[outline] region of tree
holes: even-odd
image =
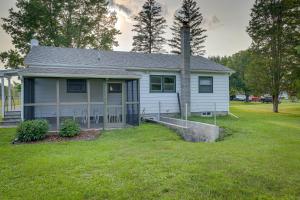
[[[139,12],[137,16],[134,17],[135,22],[133,30],[131,30],[137,34],[133,36],[133,47],[132,51],[139,52],[149,53],[158,52],[163,52],[163,46],[166,41],[163,35],[165,32],[166,24],[166,20],[161,15],[162,10],[160,5],[154,0],[146,0],[143,6],[142,11]]]
[[[173,25],[171,28],[172,34],[173,32],[173,37],[169,42],[169,46],[170,46],[172,50],[171,52],[176,54],[180,54],[181,52],[181,28],[183,24],[183,22],[188,22],[191,29],[190,41],[191,47],[191,51],[192,55],[202,55],[205,53],[204,46],[205,48],[204,43],[207,36],[203,34],[207,31],[203,28],[202,29],[203,22],[203,18],[199,8],[195,0],[183,0],[181,8],[177,10],[174,16],[174,20]]]
[[[63,1],[59,0],[17,0],[16,6],[17,10],[11,8],[9,11],[9,16],[6,18],[2,18],[3,22],[2,27],[11,37],[15,49],[0,53],[1,62],[4,62],[6,67],[17,67],[22,64],[24,55],[27,54],[30,48],[29,41],[33,38],[38,39],[42,45],[61,47],[92,48],[110,50],[114,46],[118,45],[115,36],[121,33],[115,29],[116,17],[115,13],[109,12],[107,7],[108,3],[104,0],[67,0]]]
[[[298,45],[300,40],[299,23],[300,18],[299,15],[299,10],[300,4],[299,0],[256,0],[251,12],[251,19],[247,28],[247,32],[252,39],[252,50],[261,57],[259,66],[257,64],[258,72],[263,76],[262,83],[266,85],[266,91],[270,90],[273,100],[273,111],[278,113],[279,96],[280,94],[286,86],[286,81],[288,76],[299,63],[299,58],[297,55],[296,45]],[[261,84],[257,78],[256,84]]]
[[[234,70],[235,71],[230,77],[230,96],[234,96],[238,93],[242,93],[246,95],[246,101],[248,101],[250,96],[251,88],[249,84],[250,80],[248,79],[249,77],[248,73],[250,67],[252,63],[253,57],[250,50],[245,50],[234,54],[232,56],[226,57],[220,57],[218,56],[214,57],[210,57],[210,59],[214,61],[230,68]]]

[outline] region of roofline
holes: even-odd
[[[106,78],[123,79],[140,79],[141,77],[142,76],[134,75],[96,75],[92,74],[88,75],[76,74],[68,74],[50,73],[35,73],[19,72],[19,75],[23,77],[40,77],[47,78],[45,77],[52,78]]]
[[[95,65],[66,65],[42,64],[36,64],[32,65],[27,65],[33,68],[40,68],[38,67],[48,66],[52,68],[72,67],[77,67],[81,69],[95,69],[95,67],[100,67],[103,69],[120,69],[134,71],[164,71],[179,72],[182,70],[179,68],[159,68],[161,67],[154,68],[136,67],[125,67],[106,65],[107,66]],[[235,72],[234,71],[229,69],[230,70],[214,70],[196,69],[191,69],[191,72],[202,72],[221,73],[227,73],[231,74]]]

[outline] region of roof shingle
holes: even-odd
[[[25,65],[30,66],[47,66],[68,67],[81,68],[79,67],[114,68],[122,68],[126,69],[143,68],[151,70],[152,69],[179,69],[182,63],[182,59],[180,55],[166,54],[150,54],[130,52],[110,51],[102,51],[91,49],[68,48],[37,46],[33,47],[25,59]],[[230,69],[222,65],[216,63],[210,60],[200,56],[191,56],[191,70],[197,70],[223,72],[231,72]]]

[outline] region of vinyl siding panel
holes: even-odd
[[[159,101],[161,104],[161,113],[179,113],[179,107],[177,97],[177,92],[180,92],[180,78],[179,73],[157,72],[150,72],[148,73],[142,73],[142,76],[140,80],[140,105],[141,113],[149,114],[152,113],[158,113],[159,111]],[[174,93],[151,93],[150,90],[150,75],[175,75],[176,77],[176,92]]]
[[[214,111],[214,103],[216,103],[216,111],[223,112],[227,112],[229,107],[229,75],[227,74],[193,74],[195,73],[191,74],[191,112],[196,112],[194,113],[201,112],[210,111]],[[200,76],[212,76],[213,78],[213,93],[199,93],[199,88],[198,83],[199,85],[199,81],[198,77]]]

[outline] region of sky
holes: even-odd
[[[250,10],[255,0],[196,0],[204,19],[203,27],[207,29],[206,35],[208,36],[205,43],[206,52],[205,56],[229,56],[241,50],[247,49],[251,45],[251,40],[246,32],[246,28],[250,18]],[[130,51],[132,48],[132,42],[133,32],[131,31],[134,23],[133,16],[137,14],[141,8],[145,0],[110,0],[110,9],[117,12],[118,21],[116,27],[123,33],[117,37],[119,43],[119,47],[114,47],[114,50],[125,51]],[[175,11],[180,7],[181,0],[157,0],[161,5],[163,9],[163,16],[166,18],[168,27],[166,30],[165,38],[170,39],[172,35],[169,27],[171,27]],[[0,27],[0,52],[11,49],[12,47],[10,36],[6,34],[4,30]],[[0,0],[0,17],[8,17],[8,9],[14,6],[16,0]],[[169,47],[166,44],[165,49],[170,52]]]

